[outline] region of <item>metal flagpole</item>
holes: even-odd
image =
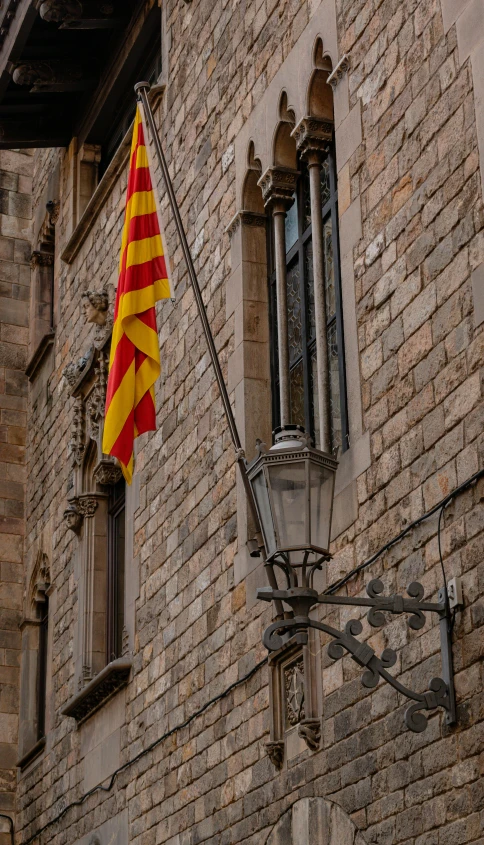
[[[149,83],[143,81],[136,84],[134,89],[146,115],[152,137],[155,147],[180,240],[188,272],[198,309],[221,397],[236,453],[236,457],[251,511],[256,527],[256,531],[261,534],[261,530],[253,493],[247,474],[245,456],[241,443],[216,349],[212,333],[206,312],[177,202],[167,165],[147,95],[151,87]],[[279,589],[271,567],[265,566],[273,589]],[[282,603],[277,613],[283,613]]]

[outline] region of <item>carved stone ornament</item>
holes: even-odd
[[[58,61],[31,61],[20,63],[15,67],[12,74],[12,78],[15,83],[20,86],[28,86],[37,90],[54,85],[64,85],[78,82],[82,79],[83,73],[80,65],[67,63]]]
[[[69,442],[69,451],[72,457],[73,464],[76,466],[81,466],[85,451],[85,419],[84,406],[81,398],[77,398],[75,402],[74,411],[72,421],[71,436]]]
[[[57,224],[60,214],[60,201],[49,200],[46,204],[46,208],[48,213],[48,222],[49,226],[53,228]]]
[[[94,440],[98,439],[100,432],[100,426],[104,416],[106,396],[107,378],[107,357],[105,353],[100,351],[98,365],[95,369],[96,379],[95,385],[86,403],[86,415],[88,427],[88,434]]]
[[[34,572],[34,577],[32,593],[32,600],[37,604],[46,602],[46,594],[51,582],[47,554],[40,552],[38,558]]]
[[[269,741],[264,744],[269,757],[274,766],[279,769],[282,767],[284,759],[284,741]]]
[[[343,56],[327,79],[327,83],[331,85],[334,90],[339,82],[348,71],[350,67],[350,61],[348,55],[344,54]]]
[[[269,167],[260,178],[258,182],[263,194],[264,205],[266,206],[277,201],[282,201],[288,205],[288,207],[292,204],[298,176],[299,172],[290,168],[278,167]]]
[[[293,726],[301,722],[304,718],[304,670],[303,657],[296,662],[290,665],[284,669],[284,684],[286,715],[289,725]]]
[[[259,213],[247,211],[241,211],[236,213],[228,225],[225,230],[231,239],[232,237],[241,225],[249,227],[256,227],[258,228],[265,227],[267,223],[267,216]]]
[[[53,266],[54,262],[54,255],[55,254],[38,250],[32,251],[30,262],[31,269],[35,269],[36,267],[40,267]]]
[[[112,461],[103,458],[94,470],[93,475],[96,482],[102,485],[113,485],[122,479],[122,472],[120,466]]]
[[[61,23],[70,20],[79,19],[82,15],[82,4],[77,0],[44,0],[40,7],[40,15],[44,21],[55,23]]]
[[[68,529],[72,530],[74,533],[78,534],[81,527],[83,518],[81,514],[76,506],[74,502],[71,502],[64,511],[63,516]]]
[[[107,319],[107,313],[109,305],[108,295],[105,290],[97,292],[98,291],[87,290],[82,295],[82,305],[84,312],[86,322],[96,324],[100,326],[104,326]]]
[[[306,117],[301,119],[291,134],[295,141],[297,149],[303,157],[311,152],[326,153],[332,139],[334,126],[332,122],[311,117]]]
[[[98,502],[96,498],[89,495],[78,497],[77,504],[78,510],[82,516],[88,518],[93,516],[98,506]]]
[[[93,356],[93,349],[90,349],[87,353],[76,361],[68,364],[63,371],[63,375],[72,389],[89,365]]]
[[[320,721],[316,719],[305,719],[299,724],[298,731],[298,735],[303,738],[310,750],[315,751],[319,749],[321,738],[321,728]]]

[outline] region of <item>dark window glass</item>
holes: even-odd
[[[123,479],[111,488],[108,521],[108,596],[107,619],[107,661],[110,662],[122,655],[123,640],[125,598],[125,483]]]
[[[48,597],[46,596],[45,601],[39,604],[39,614],[40,618],[39,631],[39,641],[37,671],[37,740],[42,739],[45,735],[46,686],[47,672],[48,625],[49,612],[48,605]]]
[[[290,375],[291,422],[302,425],[309,431],[318,446],[320,428],[318,414],[316,345],[314,303],[313,251],[309,179],[308,169],[301,161],[298,166],[301,172],[293,204],[287,213],[285,230],[286,238],[288,327]],[[324,277],[327,323],[332,448],[339,447],[344,451],[348,446],[348,437],[340,273],[339,266],[337,188],[334,149],[333,145],[321,167],[321,186],[323,229]],[[273,417],[276,427],[280,420],[277,333],[276,287],[272,231],[269,248],[271,335],[271,358],[273,393]]]

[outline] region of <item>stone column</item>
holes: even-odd
[[[258,182],[261,187],[265,206],[269,208],[273,218],[275,263],[278,337],[278,355],[281,427],[290,423],[289,355],[287,313],[286,245],[285,240],[285,222],[286,212],[293,202],[293,196],[296,186],[298,172],[288,168],[275,167],[267,169]]]
[[[321,206],[321,166],[322,156],[326,153],[332,137],[332,124],[312,118],[303,118],[293,131],[299,153],[306,160],[309,169],[313,258],[315,321],[317,362],[318,406],[320,426],[321,451],[329,452],[331,448],[331,425],[330,402],[329,366],[327,336],[327,321],[325,295],[324,270],[323,225]]]

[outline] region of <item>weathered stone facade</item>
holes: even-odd
[[[0,268],[0,416],[0,514],[0,655],[0,767],[1,773],[0,812],[11,814],[15,807],[20,671],[20,624],[22,617],[22,603],[25,476],[25,450],[27,425],[27,378],[24,371],[27,363],[29,310],[32,168],[32,156],[23,152],[1,151],[0,156],[0,249],[1,253]]]
[[[276,768],[267,753],[270,701],[266,664],[178,730],[203,705],[220,695],[265,658],[261,632],[271,620],[271,609],[254,599],[255,586],[264,584],[262,564],[247,557],[245,505],[236,478],[235,458],[171,214],[162,198],[162,215],[177,301],[158,306],[162,375],[157,390],[159,432],[142,438],[136,456],[136,475],[127,500],[126,658],[133,662],[130,682],[80,725],[60,711],[78,691],[81,563],[79,539],[63,519],[71,489],[75,398],[64,372],[99,342],[99,327],[84,320],[82,293],[106,290],[113,305],[127,176],[126,154],[121,150],[87,221],[75,219],[76,146],[34,153],[32,250],[47,236],[55,239],[55,339],[31,379],[29,395],[24,567],[25,603],[35,565],[44,554],[49,564],[50,660],[45,749],[19,773],[15,825],[21,843],[129,761],[107,791],[95,791],[43,832],[41,843],[123,843],[286,845],[290,843],[456,845],[481,842],[484,836],[483,744],[483,479],[456,497],[443,514],[442,551],[447,578],[462,576],[465,609],[456,615],[453,637],[459,723],[447,728],[441,712],[432,713],[426,733],[410,734],[403,723],[403,700],[388,684],[369,691],[360,685],[361,671],[346,657],[334,663],[327,657],[325,638],[314,640],[321,679],[321,748],[312,752],[303,741]],[[326,582],[329,587],[483,467],[484,213],[483,196],[484,102],[479,75],[484,29],[472,2],[439,0],[291,0],[287,2],[168,2],[165,7],[165,91],[156,113],[216,343],[248,453],[252,456],[256,430],[271,431],[266,287],[246,281],[244,262],[258,273],[266,258],[251,225],[228,234],[228,226],[243,206],[251,139],[263,169],[270,166],[282,92],[299,123],[309,76],[296,78],[291,68],[314,70],[313,47],[319,37],[334,69],[344,55],[348,57],[334,90],[343,298],[349,392],[350,442],[336,490],[341,503]],[[435,513],[345,586],[349,595],[363,594],[366,581],[380,576],[390,594],[418,579],[433,600],[442,584]],[[376,634],[365,625],[363,636],[378,654],[388,645],[397,650],[399,680],[422,693],[440,672],[439,629],[434,619],[417,632],[392,617]],[[22,499],[21,478],[10,474],[4,522],[22,527],[13,499]],[[17,153],[0,153],[0,168],[20,174],[33,160]],[[18,424],[8,420],[6,463],[16,464]],[[340,630],[357,611],[333,610],[324,617]],[[6,272],[23,273],[30,255],[6,256]],[[4,229],[5,250],[31,234]],[[10,650],[20,648],[12,624],[4,652],[9,673]],[[6,389],[7,415],[25,383],[19,375],[18,388]],[[45,203],[60,201],[57,221],[46,222]],[[22,562],[16,536],[5,572]],[[167,733],[152,751],[137,756]],[[19,182],[8,191],[26,192]]]

